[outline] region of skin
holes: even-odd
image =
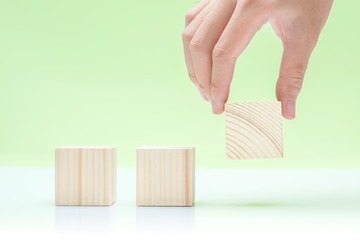
[[[186,14],[186,25],[182,35],[186,65],[190,79],[198,89],[203,99],[211,103],[213,113],[221,114],[227,101],[236,61],[256,33],[268,21],[277,35],[281,39],[283,46],[283,54],[276,89],[277,99],[282,102],[282,115],[289,120],[295,118],[295,106],[297,97],[300,92],[310,56],[318,40],[321,31],[329,14],[333,0],[203,0]]]

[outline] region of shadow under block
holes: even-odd
[[[137,206],[193,206],[194,200],[195,162],[195,147],[157,147],[145,146],[137,149],[137,161],[136,184],[136,202]]]
[[[111,146],[107,147],[60,147],[56,149],[55,158],[55,180],[56,188],[55,193],[56,205],[77,205],[108,206],[113,204],[116,200],[116,177],[117,171],[116,148]]]
[[[225,132],[226,152],[227,159],[249,159],[272,158],[283,158],[283,152],[282,121],[281,102],[277,101],[273,102],[235,103],[225,104],[225,122],[226,128]]]

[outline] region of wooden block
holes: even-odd
[[[225,132],[226,140],[226,153],[227,159],[248,159],[271,158],[283,158],[282,123],[281,102],[275,102],[264,102],[242,103],[231,103],[225,105],[225,122],[226,128]]]
[[[144,146],[137,149],[137,156],[136,191],[136,200],[137,206],[192,206],[194,202],[194,198],[195,156],[195,148],[191,147],[166,147]]]
[[[56,205],[112,205],[116,200],[116,177],[117,171],[116,148],[111,146],[97,147],[88,146],[90,147],[60,147],[56,149],[55,158],[55,167],[56,171],[55,175],[56,189],[55,193]]]

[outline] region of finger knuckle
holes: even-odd
[[[220,102],[225,104],[228,100],[228,96],[224,95],[226,94],[213,90],[215,91],[212,90],[212,94],[211,95],[213,100],[217,102]]]
[[[214,100],[224,102],[224,103],[227,102],[228,98],[229,88],[230,86],[226,84],[216,81],[217,82],[212,82],[210,86],[211,90],[211,95],[213,96]]]
[[[199,83],[198,86],[200,91],[202,91],[204,93],[208,93],[209,91],[209,86],[207,86],[201,83]]]
[[[191,32],[187,29],[185,29],[182,33],[182,38],[184,42],[190,42],[193,36],[192,36]]]
[[[294,81],[300,83],[298,84],[302,84],[304,77],[307,66],[307,65],[302,63],[298,63],[293,66],[293,70],[290,76]]]
[[[213,59],[220,59],[228,57],[229,55],[225,48],[220,46],[215,46],[214,50],[213,48],[213,54],[212,52]]]
[[[297,63],[292,66],[292,70],[288,72],[288,73],[284,75],[280,75],[278,83],[279,83],[280,91],[282,94],[294,99],[296,99],[302,88],[306,69],[307,68],[307,64],[301,63]]]
[[[190,42],[190,50],[194,52],[199,52],[204,50],[204,47],[203,40],[202,40],[198,37],[197,36],[193,36]]]
[[[219,97],[219,93],[220,91],[219,86],[218,84],[214,84],[212,83],[210,87],[211,89],[211,95],[213,96],[214,100],[220,100]]]
[[[303,82],[303,77],[301,76],[295,75],[291,77],[289,83],[289,87],[293,92],[293,93],[297,95],[299,93],[302,88]]]
[[[188,76],[192,83],[193,82],[195,84],[197,84],[197,80],[196,76],[190,73],[189,72]]]
[[[279,81],[284,83],[280,87],[281,96],[282,95],[287,96],[293,99],[296,99],[300,92],[302,88],[303,82],[303,76],[299,75],[291,75],[281,80],[280,78]]]
[[[185,20],[188,24],[189,23],[195,18],[195,16],[192,11],[188,11],[185,15]]]

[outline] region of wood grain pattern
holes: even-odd
[[[191,147],[149,147],[145,146],[137,149],[136,197],[136,202],[137,206],[193,206],[195,195],[194,191],[195,169],[195,148]]]
[[[56,188],[55,193],[56,205],[110,205],[114,203],[116,199],[116,176],[117,172],[116,147],[58,147],[55,152],[55,180]]]
[[[226,152],[227,159],[247,159],[270,158],[283,158],[283,152],[282,121],[281,106],[281,102],[265,102],[243,103],[231,103],[225,105],[225,122],[226,128],[225,132]]]

